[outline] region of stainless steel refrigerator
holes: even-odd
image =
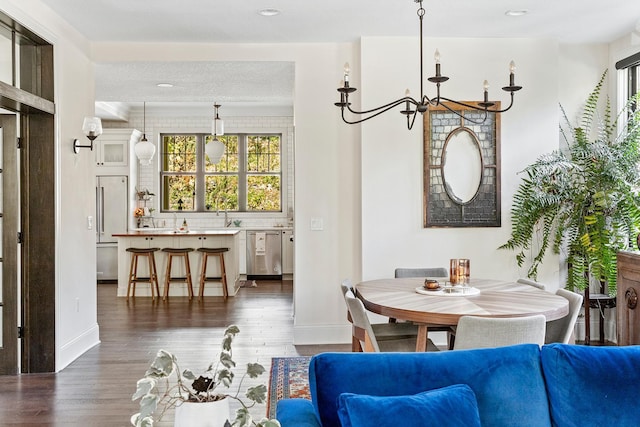
[[[97,267],[97,281],[117,280],[118,273],[117,256],[117,240],[112,235],[116,233],[124,233],[127,229],[128,201],[128,176],[97,176],[96,181],[96,217]]]

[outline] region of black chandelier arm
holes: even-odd
[[[359,115],[366,114],[377,113],[370,117],[374,117],[380,114],[380,113],[388,111],[393,108],[405,102],[408,102],[416,106],[419,104],[416,100],[410,97],[405,96],[405,97],[396,100],[381,106],[368,110],[359,111],[355,110],[350,107],[351,104],[348,101],[348,96],[346,99],[346,106],[349,111],[353,114]]]
[[[358,124],[373,118],[388,111],[393,108],[401,104],[405,100],[399,100],[373,110],[359,112],[351,109],[348,103],[346,109],[353,114],[360,115],[367,114],[374,112],[376,113],[358,120],[352,121],[346,119],[345,114],[345,108],[343,107],[341,108],[342,112],[342,118],[345,123],[350,124]],[[381,109],[383,107],[387,108]]]
[[[412,115],[407,115],[407,126],[408,130],[412,130],[414,124],[417,116],[418,114],[418,110],[415,110]],[[412,117],[412,118],[409,117],[413,116]]]
[[[508,107],[499,110],[497,109],[486,108],[481,106],[468,104],[466,103],[454,100],[444,97],[440,97],[431,101],[433,106],[433,101],[435,101],[439,104],[450,111],[452,110],[445,105],[440,101],[445,101],[453,104],[461,106],[478,111],[483,111],[495,113],[502,113],[507,111],[513,106],[514,102],[514,95],[512,91],[510,98],[510,103]]]

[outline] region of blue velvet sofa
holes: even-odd
[[[309,368],[311,401],[304,399],[285,399],[278,402],[276,416],[283,427],[437,426],[492,427],[512,426],[525,427],[611,426],[620,427],[640,426],[640,346],[618,347],[593,347],[557,344],[546,345],[541,348],[532,344],[509,347],[424,353],[325,353],[313,356]]]

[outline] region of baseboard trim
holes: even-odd
[[[351,325],[320,325],[318,326],[294,326],[293,334],[294,336],[293,341],[295,345],[335,344],[344,344],[351,343]]]
[[[95,324],[94,326],[59,349],[56,359],[56,372],[60,371],[70,364],[87,351],[100,343],[99,332],[99,325]]]

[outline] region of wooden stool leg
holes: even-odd
[[[127,289],[127,293],[126,300],[128,301],[129,299],[132,286],[134,278],[135,278],[137,270],[137,254],[133,253],[132,253],[130,269],[129,273],[129,277]]]
[[[150,280],[152,280],[151,286],[153,286],[153,282],[155,281],[155,288],[158,299],[160,299],[160,293],[158,279],[157,270],[154,253],[152,251],[150,254],[151,259],[152,271],[152,273],[150,270]]]
[[[152,301],[155,301],[156,294],[154,289],[153,274],[152,255],[153,254],[150,253],[146,254],[148,264],[149,276],[149,280],[150,292],[152,297]]]
[[[193,287],[189,260],[188,253],[185,253],[184,256],[186,275],[186,280],[188,288],[189,300],[191,301],[193,297]]]
[[[200,278],[199,299],[201,301],[204,295],[204,289],[206,278],[207,263],[208,259],[208,255],[207,253],[203,253],[202,258],[202,264]]]
[[[165,276],[164,295],[163,300],[166,300],[168,296],[169,292],[170,279],[171,269],[172,259],[172,255],[170,252],[167,256],[167,265],[165,271]]]
[[[223,290],[224,299],[226,300],[228,297],[227,281],[226,277],[226,273],[224,257],[224,253],[219,253],[221,254],[218,254],[220,259],[221,279]]]

